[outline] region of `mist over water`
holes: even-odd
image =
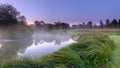
[[[34,57],[32,58],[36,57],[39,57],[47,55],[52,53],[60,49],[61,48],[73,43],[77,42],[70,38],[72,37],[69,35],[66,34],[68,33],[52,33],[44,32],[42,33],[35,33],[33,36],[33,44],[26,48],[27,49],[23,52],[20,51],[17,53],[19,57],[25,57],[23,56],[28,57]]]
[[[0,39],[0,57],[6,59],[6,58],[17,57],[30,57],[34,58],[35,57],[39,57],[47,55],[52,53],[68,45],[77,42],[73,40],[71,35],[69,33],[65,32],[36,32],[31,36],[33,37],[25,40],[22,39],[22,40],[4,39]]]
[[[55,43],[58,44],[63,41],[66,41],[70,39],[71,37],[68,33],[64,32],[59,33],[61,32],[39,32],[41,33],[37,33],[33,34],[33,39],[35,39],[35,43],[40,42],[38,41],[42,41],[51,42],[55,40]]]
[[[30,46],[26,48],[25,52],[21,53],[23,52],[18,52],[18,56],[19,56],[23,57],[21,56],[29,57],[34,57],[32,58],[36,57],[34,58],[44,56],[52,53],[60,49],[61,48],[66,46],[72,43],[75,43],[75,41],[71,39],[70,39],[67,41],[61,42],[60,44],[56,44],[56,42],[55,41],[51,42],[49,42],[41,41],[44,43],[38,43],[40,44],[36,45],[34,43]]]

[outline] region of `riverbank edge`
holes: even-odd
[[[93,35],[89,34],[91,35],[83,35],[79,38],[78,43],[75,43],[63,48],[56,52],[52,54],[45,56],[44,56],[41,58],[34,59],[30,58],[24,58],[26,57],[18,59],[5,60],[5,61],[3,60],[2,59],[0,64],[1,68],[20,68],[18,67],[27,68],[40,68],[38,67],[42,68],[46,67],[47,68],[91,68],[95,67],[97,68],[101,66],[106,66],[107,62],[109,62],[111,58],[110,58],[112,51],[112,50],[114,47],[114,43],[110,40],[108,36],[104,35]],[[90,50],[88,47],[94,48]],[[96,45],[98,46],[97,48],[99,49],[93,49],[96,48]],[[101,52],[100,50],[102,49],[103,51]],[[95,47],[94,44],[96,44]],[[107,45],[107,49],[106,47]]]

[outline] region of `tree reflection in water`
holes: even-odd
[[[68,35],[63,34],[65,35],[53,33],[51,34],[50,32],[49,34],[47,33],[41,34],[43,33],[38,33],[33,35],[34,40],[32,45],[26,48],[27,49],[23,52],[20,52],[19,50],[18,55],[21,57],[29,57],[33,58],[40,57],[50,54],[60,49],[61,48],[73,43],[77,42],[70,38],[72,37]]]
[[[63,47],[70,44],[75,42],[76,41],[72,40],[70,35],[64,34],[48,33],[35,33],[34,35],[33,33],[33,38],[32,38],[25,40],[21,40],[17,41],[19,40],[14,41],[16,40],[12,41],[0,41],[0,58],[5,59],[11,58],[12,56],[12,58],[17,57],[23,56],[27,55],[27,57],[31,57],[28,55],[39,56],[37,57],[42,56],[44,55],[42,54],[46,55],[56,51],[62,47]]]
[[[13,57],[17,57],[17,52],[19,51],[23,51],[34,42],[33,41],[31,38],[30,40],[26,40],[16,41],[0,41],[1,46],[0,51],[0,58],[5,59],[7,59]]]

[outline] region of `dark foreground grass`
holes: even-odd
[[[41,58],[35,59],[27,58],[15,59],[11,60],[7,60],[1,61],[0,66],[4,68],[103,68],[107,67],[107,63],[111,61],[112,49],[114,49],[115,46],[114,45],[113,41],[111,41],[107,35],[97,34],[98,35],[92,34],[85,34],[87,35],[83,34],[85,35],[80,35],[80,37],[78,41],[78,43],[71,44],[71,45],[61,49],[58,51],[54,53]]]

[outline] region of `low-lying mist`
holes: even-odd
[[[61,48],[69,45],[70,44],[77,42],[75,41],[71,38],[71,35],[66,32],[45,32],[41,31],[43,32],[35,32],[32,37],[33,37],[33,44],[26,48],[25,51],[20,51],[17,53],[19,57],[25,57],[23,56],[28,57],[34,58],[39,57],[41,57],[47,55],[59,50]]]
[[[33,35],[33,39],[36,40],[36,44],[38,41],[43,41],[50,42],[54,41],[59,44],[60,42],[69,40],[72,36],[66,32],[35,32]]]

